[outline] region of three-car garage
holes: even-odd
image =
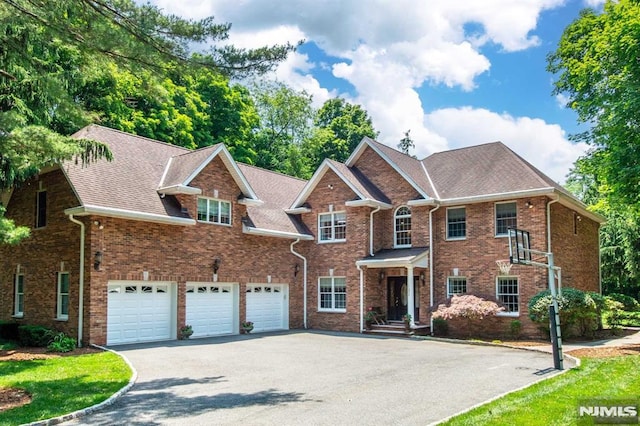
[[[177,339],[178,284],[173,282],[128,281],[108,281],[107,324],[107,345],[114,345]],[[240,327],[240,283],[196,282],[187,282],[184,288],[185,322],[193,327],[193,338],[238,334]],[[289,328],[289,311],[288,294],[289,286],[285,284],[248,284],[244,286],[245,296],[245,319],[254,323],[254,332],[285,330]]]

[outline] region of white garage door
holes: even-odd
[[[254,332],[288,329],[288,284],[253,284],[247,285],[246,302],[246,320],[254,322]]]
[[[237,293],[236,289],[237,285],[232,283],[194,283],[188,282],[186,288],[186,324],[192,325],[193,331],[193,337],[202,337],[229,334],[237,333]]]
[[[107,345],[164,340],[172,339],[172,296],[172,284],[168,282],[118,282],[110,281],[108,285],[107,334]]]

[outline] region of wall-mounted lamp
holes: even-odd
[[[534,207],[531,201],[529,199],[527,202],[526,200],[525,206],[530,209],[532,209]]]
[[[300,265],[296,263],[294,267],[294,277],[297,277],[298,274],[300,269]]]
[[[96,251],[94,257],[94,269],[97,271],[101,270],[100,269],[101,264],[103,260],[103,253],[100,251]]]
[[[327,185],[328,189],[332,190],[333,188],[334,190],[334,185],[330,184]]]
[[[423,286],[425,285],[425,273],[423,272],[421,272],[419,276],[420,281]]]
[[[385,277],[385,275],[384,271],[381,270],[379,273],[379,283],[381,284],[383,281]]]
[[[215,258],[212,266],[214,274],[217,274],[218,271],[220,266],[221,262],[220,258]]]

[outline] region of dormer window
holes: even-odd
[[[216,199],[200,197],[198,198],[197,217],[198,221],[218,224],[231,225],[231,202]]]
[[[394,239],[394,248],[402,248],[411,247],[411,211],[409,207],[405,206],[401,206],[396,210],[394,220],[395,224],[394,229],[395,238]]]
[[[346,212],[330,212],[328,213],[319,214],[318,218],[319,242],[342,242],[346,241]]]

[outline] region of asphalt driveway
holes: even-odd
[[[284,334],[262,334],[116,347],[138,369],[138,380],[132,389],[111,407],[69,423],[93,425],[249,425],[424,424],[436,421],[494,397],[556,373],[550,354],[503,348],[406,339],[367,337],[355,334],[292,332]]]

